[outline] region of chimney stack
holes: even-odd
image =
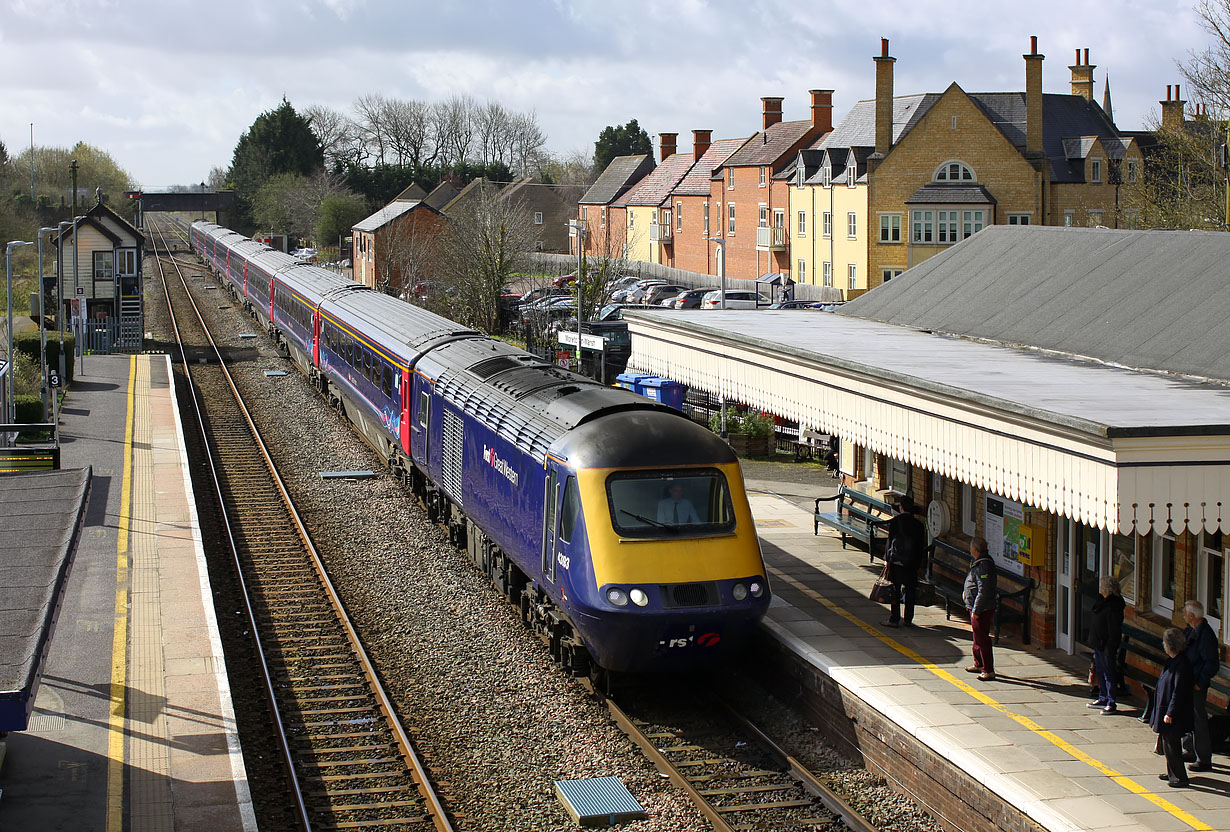
[[[1037,36],[1031,36],[1031,52],[1023,56],[1026,63],[1026,156],[1038,159],[1042,158],[1043,130],[1043,109],[1042,72],[1044,55],[1038,53]]]
[[[1167,97],[1165,101],[1160,102],[1162,110],[1162,128],[1170,130],[1181,130],[1184,123],[1184,107],[1185,103],[1180,96],[1180,85],[1176,84],[1173,87],[1173,99],[1172,97],[1172,85],[1167,85]]]
[[[881,54],[874,58],[876,65],[875,132],[875,149],[870,161],[872,169],[885,157],[891,148],[893,136],[893,111],[894,107],[893,66],[895,59],[889,55],[889,39],[881,38]]]
[[[762,97],[762,129],[766,131],[773,125],[782,121],[782,97]]]
[[[664,161],[669,157],[676,153],[678,133],[660,133],[660,160]]]
[[[832,100],[833,90],[811,90],[811,121],[813,129],[821,133],[827,133],[832,131]]]
[[[693,151],[694,161],[698,161],[710,147],[711,141],[712,130],[693,130]]]
[[[1096,66],[1089,64],[1089,50],[1085,48],[1082,62],[1081,50],[1077,48],[1075,64],[1070,66],[1071,76],[1071,94],[1079,95],[1088,101],[1093,101],[1093,88],[1094,84],[1093,71]]]

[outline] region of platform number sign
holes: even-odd
[[[48,383],[51,388],[56,389],[61,388],[61,380],[57,369],[50,369],[49,374]]]

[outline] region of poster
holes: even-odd
[[[1024,520],[1024,512],[1022,503],[986,494],[985,501],[984,529],[989,553],[999,568],[1011,574],[1022,575],[1025,570],[1019,552],[1020,528]]]

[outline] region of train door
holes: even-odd
[[[399,389],[401,414],[400,423],[400,435],[399,439],[402,450],[408,456],[413,457],[411,442],[412,435],[410,414],[413,398],[413,388],[411,382],[411,371],[407,368],[399,368],[400,385]]]
[[[412,387],[407,385],[406,396],[412,397],[412,401],[407,402],[406,406],[413,409],[411,424],[410,450],[412,458],[424,468],[428,466],[428,444],[431,402],[431,382],[423,376],[418,376],[423,380]]]
[[[552,467],[549,472],[545,487],[544,502],[544,529],[543,538],[541,572],[544,578],[554,583],[555,575],[554,567],[555,563],[557,530],[558,504],[560,496],[560,486],[556,470]]]
[[[241,286],[241,296],[245,298],[247,297],[248,287],[247,285],[248,281],[248,261],[245,259],[243,269],[243,276]]]
[[[274,281],[272,276],[267,287],[269,300],[268,303],[268,308],[265,310],[272,325],[274,308],[273,304],[274,292]]]
[[[319,367],[319,360],[321,321],[318,308],[312,307],[312,314],[311,356],[311,362],[313,366]]]

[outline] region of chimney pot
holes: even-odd
[[[881,57],[889,57],[889,39],[885,38],[881,38]]]
[[[781,122],[782,118],[782,104],[783,98],[779,97],[762,97],[762,129],[767,130],[774,124]]]
[[[693,152],[694,160],[699,160],[710,147],[712,130],[693,130]]]
[[[1031,36],[1031,54],[1037,54],[1037,36]]]
[[[677,133],[660,133],[660,158],[663,162],[669,157],[675,154],[677,146]]]
[[[813,128],[825,133],[832,131],[832,98],[833,90],[810,90],[811,100],[811,119]]]
[[[1175,96],[1175,100],[1181,100],[1180,87],[1179,83],[1174,85]]]
[[[1075,59],[1074,63],[1079,66],[1081,63],[1081,55],[1080,50],[1078,47],[1075,51]]]
[[[1085,47],[1084,51],[1083,60],[1084,65],[1089,65],[1090,61],[1089,60],[1089,49]]]

